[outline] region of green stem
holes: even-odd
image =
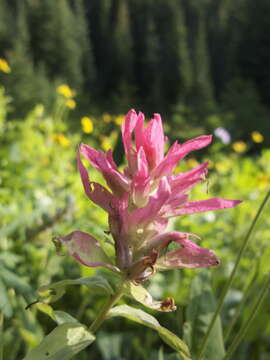
[[[106,319],[106,317],[111,308],[114,306],[117,301],[121,298],[124,293],[124,288],[125,282],[122,282],[118,289],[105,303],[97,317],[94,321],[89,328],[90,331],[94,333],[101,325]]]
[[[240,343],[247,332],[250,326],[257,314],[268,292],[270,285],[270,273],[269,273],[262,289],[261,290],[257,300],[252,309],[249,317],[245,324],[243,325],[234,339],[227,352],[223,360],[228,360],[236,349]]]
[[[252,232],[265,206],[270,196],[270,190],[269,190],[260,206],[258,211],[255,217],[252,222],[250,227],[245,237],[237,257],[235,264],[228,281],[224,288],[212,319],[202,342],[202,344],[198,354],[197,360],[201,360],[204,352],[206,348],[209,336],[222,307],[223,304],[228,291],[230,288],[234,279],[240,263],[243,254],[246,249]]]

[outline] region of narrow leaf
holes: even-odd
[[[186,312],[186,317],[187,321],[184,327],[185,337],[193,354],[195,355],[199,349],[200,343],[206,333],[216,307],[215,299],[210,284],[209,276],[207,272],[202,271],[194,278],[191,284],[190,295],[189,301]],[[205,353],[205,359],[210,360],[222,359],[225,354],[221,323],[220,318],[218,317],[211,332]]]
[[[93,277],[83,278],[72,280],[65,280],[61,281],[48,285],[43,286],[38,289],[38,294],[44,302],[50,303],[56,301],[64,295],[65,291],[65,287],[71,285],[84,285],[93,290],[97,293],[103,295],[113,295],[113,290],[107,280],[100,276],[95,276]]]
[[[61,310],[57,311],[54,311],[55,320],[59,326],[60,325],[68,322],[71,323],[77,324],[79,323],[78,320],[69,314],[63,311],[59,311]]]
[[[36,304],[36,306],[38,309],[40,311],[46,314],[47,315],[59,325],[69,322],[70,323],[78,323],[80,322],[69,314],[63,311],[54,311],[52,307],[48,304],[42,303],[40,302]]]
[[[127,305],[122,305],[115,307],[109,312],[108,317],[121,316],[138,323],[153,329],[157,331],[164,342],[168,344],[172,348],[180,354],[183,360],[190,360],[191,358],[187,345],[177,336],[166,328],[162,327],[159,323],[154,317],[147,313],[141,310],[131,307]]]
[[[56,328],[44,338],[42,342],[27,355],[23,360],[68,360],[81,351],[93,342],[95,338],[84,326],[80,324],[68,323],[64,323]]]
[[[167,312],[175,311],[176,307],[172,298],[168,298],[163,301],[157,301],[153,299],[151,295],[145,288],[140,285],[134,285],[134,284],[130,282],[126,284],[125,291],[126,295],[127,295],[147,307],[155,310]]]

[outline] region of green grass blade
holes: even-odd
[[[246,301],[252,293],[254,289],[254,284],[256,283],[257,275],[258,277],[258,272],[257,270],[254,274],[254,275],[245,290],[244,293],[245,294],[238,305],[234,315],[228,325],[224,333],[224,341],[226,342],[229,338],[232,330],[236,322],[240,316],[243,310]]]
[[[255,303],[253,307],[250,315],[248,319],[244,325],[241,328],[238,333],[235,337],[226,354],[223,360],[228,360],[236,349],[242,340],[256,316],[268,292],[270,285],[270,274],[269,272],[265,282]]]
[[[270,196],[270,189],[266,195],[259,208],[255,217],[252,222],[250,227],[245,237],[237,257],[235,264],[228,281],[224,288],[219,301],[217,307],[210,324],[203,340],[201,347],[199,351],[197,360],[201,360],[206,347],[209,336],[217,318],[223,305],[227,293],[231,286],[234,279],[244,252],[246,250],[250,237],[259,218]]]

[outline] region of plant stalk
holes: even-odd
[[[97,330],[106,319],[107,315],[110,310],[115,304],[122,296],[124,293],[124,288],[125,282],[122,282],[115,294],[111,295],[105,303],[100,312],[89,328],[89,330],[93,333],[97,331]]]
[[[204,352],[206,348],[209,337],[212,329],[223,305],[227,293],[231,286],[234,279],[240,263],[243,254],[246,249],[252,232],[270,196],[270,188],[266,195],[259,208],[255,217],[252,222],[250,227],[245,237],[239,252],[233,269],[231,273],[228,281],[224,288],[212,319],[202,342],[202,344],[198,354],[197,360],[201,360]]]

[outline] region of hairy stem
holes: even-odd
[[[228,291],[230,288],[234,279],[242,257],[244,252],[246,249],[252,232],[270,196],[270,189],[266,195],[260,206],[256,215],[252,222],[250,227],[245,237],[237,257],[235,264],[228,281],[224,288],[217,306],[204,338],[198,355],[197,360],[201,360],[204,352],[206,348],[209,337],[223,304]]]
[[[122,296],[124,292],[124,288],[125,282],[122,282],[117,290],[114,294],[110,296],[103,306],[100,312],[94,321],[89,328],[90,331],[94,333],[101,325],[106,319],[106,317],[108,313],[110,310]]]

